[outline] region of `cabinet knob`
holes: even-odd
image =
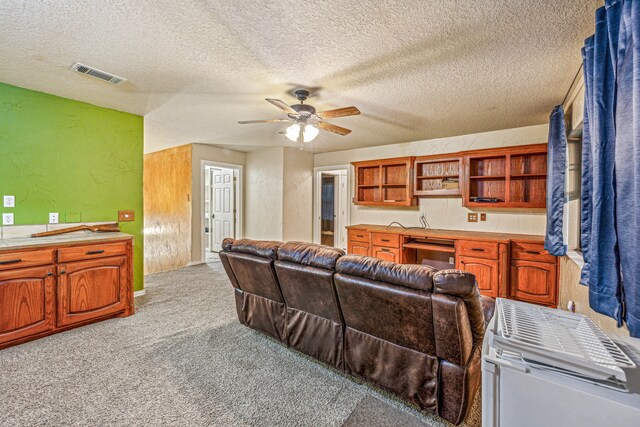
[[[66,270],[61,270],[60,273],[62,275],[66,273]]]
[[[53,276],[53,273],[52,272],[48,272],[47,275],[49,277]]]

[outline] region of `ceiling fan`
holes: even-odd
[[[277,99],[266,98],[266,100],[287,113],[287,118],[283,119],[252,120],[244,121],[238,121],[239,124],[246,124],[284,122],[293,122],[293,124],[287,128],[285,135],[292,141],[296,141],[300,143],[312,141],[318,134],[320,130],[332,132],[344,136],[352,132],[350,130],[324,121],[324,119],[343,117],[360,114],[360,111],[354,106],[319,112],[312,106],[304,103],[310,94],[307,90],[299,89],[294,92],[295,96],[300,102],[300,104],[287,105],[285,102]]]

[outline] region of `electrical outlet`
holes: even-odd
[[[478,222],[478,214],[476,213],[468,213],[468,222]]]
[[[486,221],[486,213],[481,213],[480,216],[480,221]]]
[[[12,213],[3,213],[2,216],[2,221],[3,225],[13,225],[14,223],[14,214]]]
[[[4,203],[4,207],[11,207],[11,208],[15,207],[15,196],[11,195],[5,195],[3,199]]]
[[[57,224],[59,221],[59,217],[57,212],[52,212],[50,213],[49,214],[49,224]]]

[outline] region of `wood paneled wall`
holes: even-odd
[[[186,266],[191,260],[191,223],[192,209],[191,205],[192,177],[192,145],[181,146],[144,155],[144,247],[145,264],[144,273],[148,274],[171,270]]]

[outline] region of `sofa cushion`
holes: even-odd
[[[330,270],[335,268],[336,261],[346,253],[343,250],[333,247],[307,243],[301,242],[288,242],[278,247],[277,254],[278,260],[290,262],[308,266],[326,269]]]
[[[335,274],[335,284],[341,309],[346,326],[385,341],[419,352],[432,355],[436,354],[432,308],[431,293],[371,280],[366,278],[349,275]]]
[[[431,292],[433,288],[433,275],[437,270],[432,267],[424,265],[419,265],[399,264],[370,257],[355,255],[346,255],[338,260],[336,264],[336,271],[341,274],[361,277],[376,281],[380,281],[395,285]]]

